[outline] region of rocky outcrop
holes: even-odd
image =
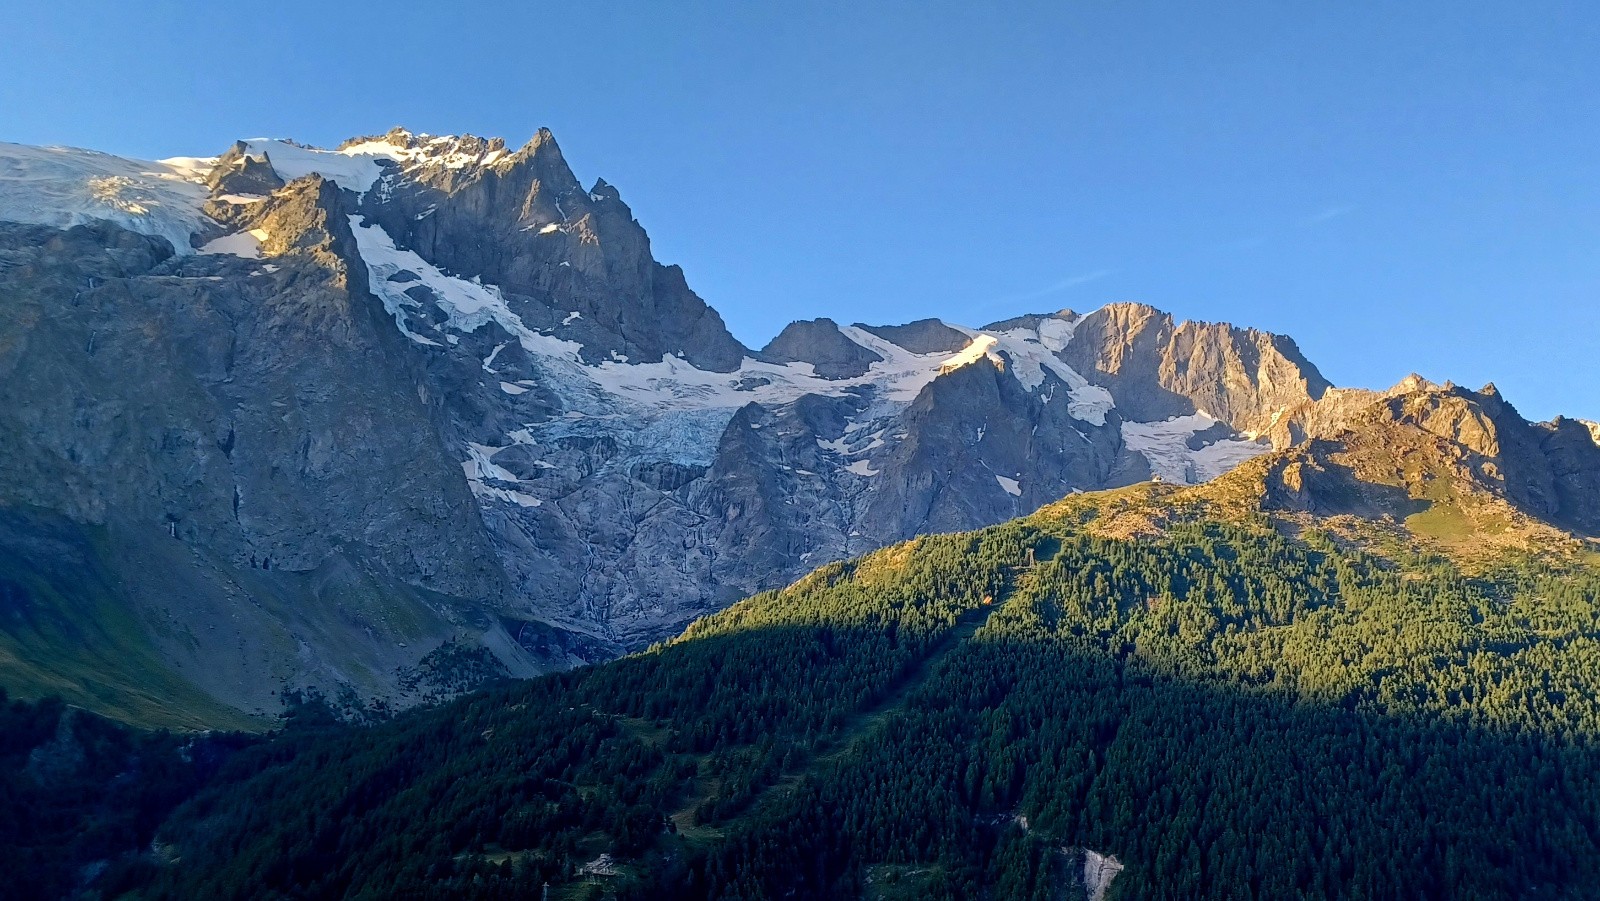
[[[1267,482],[1274,506],[1323,514],[1350,513],[1368,517],[1405,516],[1432,508],[1462,510],[1491,509],[1498,518],[1525,518],[1580,535],[1600,535],[1600,450],[1583,424],[1562,418],[1550,423],[1529,423],[1490,384],[1475,392],[1451,384],[1437,385],[1413,375],[1387,392],[1329,392],[1322,402],[1297,411],[1281,426],[1302,439],[1272,461]]]
[[[1066,870],[1064,898],[1081,898],[1085,901],[1103,901],[1113,881],[1125,867],[1116,857],[1085,848],[1068,847],[1060,849],[1059,853]]]
[[[824,378],[833,379],[858,377],[868,372],[872,363],[883,362],[883,357],[858,343],[847,339],[832,319],[822,318],[792,322],[761,350],[760,358],[778,363],[803,362],[813,364],[815,373]]]
[[[1090,381],[1111,391],[1124,418],[1137,421],[1156,421],[1202,412],[1241,433],[1266,435],[1282,412],[1321,397],[1331,386],[1288,337],[1216,323],[1176,322],[1172,316],[1143,304],[1122,303],[1105,306],[1075,322],[1072,341],[1062,352],[1062,359]]]
[[[241,199],[264,197],[283,187],[285,182],[266,158],[251,154],[246,142],[237,142],[219,158],[204,181],[214,196],[230,196]]]

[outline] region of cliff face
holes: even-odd
[[[299,237],[265,265],[231,256],[174,256],[166,242],[107,226],[55,230],[0,225],[0,255],[7,261],[0,320],[0,428],[14,439],[0,443],[0,501],[9,517],[7,553],[18,592],[40,605],[54,592],[18,572],[65,567],[65,552],[23,547],[35,525],[61,518],[77,526],[70,560],[96,574],[56,585],[65,617],[86,593],[113,592],[138,622],[158,655],[223,701],[248,711],[276,706],[271,693],[294,681],[345,682],[375,693],[457,628],[453,620],[505,599],[507,586],[457,463],[445,453],[414,383],[392,365],[400,345],[390,323],[365,299],[364,277],[341,262],[349,226],[314,210],[334,199],[325,186],[305,181],[286,189],[263,219],[277,225],[300,223]],[[40,630],[12,632],[23,658],[47,669],[62,648]],[[443,615],[428,604],[433,596],[464,599],[460,608]]]
[[[1072,343],[1062,352],[1063,359],[1091,381],[1110,389],[1125,417],[1146,422],[1203,412],[1241,432],[1265,435],[1283,411],[1310,400],[1319,400],[1331,386],[1288,337],[1217,323],[1175,322],[1172,316],[1141,304],[1113,304],[1086,316],[1077,325]]]
[[[1477,554],[1503,547],[1524,549],[1545,540],[1561,541],[1561,532],[1600,539],[1600,449],[1584,425],[1572,419],[1530,424],[1490,384],[1477,391],[1431,383],[1414,375],[1387,392],[1332,391],[1320,402],[1297,410],[1279,425],[1300,439],[1268,460],[1267,491],[1273,506],[1325,515],[1347,514],[1404,521],[1411,529]]]

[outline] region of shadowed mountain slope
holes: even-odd
[[[1586,787],[1600,769],[1600,560],[1594,540],[1544,519],[1582,511],[1523,513],[1512,486],[1483,473],[1527,427],[1489,394],[1418,385],[1373,401],[1345,430],[1250,462],[1200,487],[1158,483],[1068,497],[1024,518],[973,532],[928,536],[819,569],[787,588],[748,599],[642,654],[564,675],[492,690],[374,727],[295,729],[250,752],[159,830],[172,859],[149,873],[152,897],[246,897],[263,890],[316,898],[403,894],[493,897],[551,884],[552,892],[662,898],[1001,897],[1221,897],[1583,897],[1599,875],[1600,809]],[[1425,517],[1439,504],[1465,510],[1463,533],[1499,543],[1491,560]],[[1498,452],[1486,440],[1479,414],[1497,420]],[[1514,517],[1506,529],[1483,512]]]

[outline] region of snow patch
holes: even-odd
[[[822,439],[818,438],[816,442],[820,449],[826,450],[839,455],[844,455],[849,453],[848,446],[849,442],[846,438],[832,439]]]
[[[176,158],[165,161],[145,161],[68,147],[36,147],[0,142],[0,220],[66,229],[98,220],[108,221],[135,232],[166,239],[179,255],[193,253],[189,237],[205,229],[211,221],[201,211],[209,192],[203,182],[212,160],[201,158]]]
[[[407,147],[382,138],[360,142],[335,151],[301,146],[285,140],[258,138],[245,141],[247,155],[266,159],[277,174],[288,182],[314,173],[343,187],[361,194],[370,190],[390,165],[402,170],[424,168],[462,169],[471,166],[487,166],[503,157],[503,151],[491,151],[481,154],[467,149],[469,145],[460,138],[449,136],[431,138],[424,134],[421,146]]]
[[[995,479],[1006,493],[1014,497],[1020,497],[1021,493],[1021,489],[1019,480],[998,475],[995,475]]]
[[[303,147],[281,140],[258,138],[245,141],[247,156],[265,159],[285,182],[315,174],[335,183],[340,187],[364,194],[382,174],[382,168],[378,164],[378,159],[393,159],[392,155],[360,152],[354,147],[342,152]]]
[[[872,469],[868,460],[859,460],[851,463],[845,467],[846,471],[859,476],[869,477],[878,475],[881,471]]]
[[[961,351],[945,360],[938,368],[939,374],[945,374],[976,362],[986,356],[993,356],[990,352],[998,342],[995,336],[987,334],[980,333]]]
[[[461,464],[472,493],[478,498],[498,500],[524,507],[539,507],[543,502],[535,496],[500,485],[487,484],[486,480],[504,483],[519,484],[519,480],[510,472],[492,463],[489,458],[500,448],[471,443],[467,445],[468,459]]]
[[[366,264],[372,289],[380,298],[402,333],[418,343],[437,346],[438,342],[416,333],[409,326],[408,311],[420,306],[420,302],[404,292],[420,284],[433,292],[436,306],[448,316],[445,328],[471,333],[491,321],[496,322],[531,352],[561,356],[576,361],[579,345],[532,332],[509,308],[498,287],[447,275],[412,251],[397,248],[388,233],[379,225],[363,225],[358,214],[349,217],[360,255]],[[417,278],[400,283],[391,282],[390,278],[402,271],[412,272]]]
[[[204,255],[232,255],[247,259],[259,259],[261,255],[261,245],[269,237],[269,233],[262,229],[252,229],[231,234],[212,240],[201,247],[197,252]]]
[[[487,485],[479,481],[469,481],[469,487],[475,497],[493,499],[515,504],[522,507],[538,507],[542,505],[542,500],[534,496],[521,492],[495,486]]]
[[[483,371],[491,373],[495,371],[492,367],[495,360],[498,356],[510,342],[502,342],[495,347],[481,362]]]
[[[1153,474],[1166,481],[1186,485],[1209,480],[1226,472],[1242,462],[1270,451],[1269,444],[1237,437],[1220,440],[1196,450],[1190,448],[1188,442],[1197,433],[1213,427],[1218,421],[1201,412],[1154,423],[1123,422],[1121,428],[1124,442],[1129,449],[1141,454],[1149,463]]]
[[[1057,318],[1045,318],[1035,327],[1021,327],[997,333],[997,350],[1009,363],[1008,368],[1023,386],[1031,391],[1037,391],[1045,381],[1047,371],[1068,387],[1068,412],[1073,418],[1103,427],[1108,412],[1114,408],[1114,401],[1108,390],[1090,383],[1056,355],[1070,343],[1076,323]]]

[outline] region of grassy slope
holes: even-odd
[[[51,571],[10,555],[0,555],[0,580],[8,597],[0,637],[0,682],[15,698],[34,699],[52,696],[121,721],[149,728],[194,729],[256,729],[261,723],[210,697],[167,666],[150,640],[147,629],[104,567],[92,564],[65,571]],[[83,560],[99,561],[107,554],[104,534],[84,533]]]

